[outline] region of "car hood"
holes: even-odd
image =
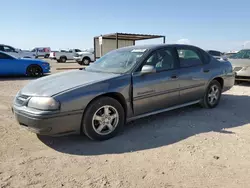
[[[46,76],[42,78],[32,81],[23,88],[20,92],[20,94],[30,96],[52,96],[64,91],[81,86],[83,86],[91,84],[109,79],[120,75],[116,74],[91,72],[90,72],[83,70],[72,70],[74,71],[70,71],[54,74],[55,75]]]
[[[235,67],[245,67],[250,66],[250,59],[228,59],[234,68]]]

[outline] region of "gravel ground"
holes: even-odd
[[[82,136],[53,137],[38,136],[20,128],[14,119],[10,109],[13,98],[18,90],[31,80],[24,78],[0,78],[0,187],[49,187],[89,187],[93,188],[106,187],[129,187],[133,188],[160,187],[206,188],[216,187],[220,188],[224,187],[247,188],[250,184],[250,116],[249,112],[250,102],[250,84],[235,85],[230,91],[223,94],[220,105],[216,108],[211,110],[203,109],[198,106],[193,106],[141,119],[128,124],[120,135],[110,140],[103,142],[93,142]]]

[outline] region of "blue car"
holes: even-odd
[[[33,59],[17,58],[6,53],[0,51],[0,76],[22,75],[24,75],[33,77],[37,77],[41,76],[46,73],[49,73],[50,71],[50,64],[42,60],[37,59]]]

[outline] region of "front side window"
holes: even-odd
[[[154,66],[157,72],[161,71],[170,70],[175,68],[175,60],[171,49],[161,49],[156,51],[147,59],[143,65],[149,65]]]
[[[108,53],[103,56],[89,66],[85,68],[86,71],[99,72],[115,73],[120,74],[125,73],[131,70],[140,60],[142,56],[146,53],[147,49],[132,49],[128,48],[130,49],[125,49],[115,50]]]
[[[176,51],[178,51],[178,54],[180,63],[180,67],[183,68],[196,66],[201,65],[203,64],[201,59],[197,52],[191,49],[182,49],[180,48]]]
[[[5,52],[15,52],[15,49],[11,47],[7,46],[5,46],[3,47]]]

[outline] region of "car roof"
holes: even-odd
[[[181,44],[149,44],[147,45],[139,45],[124,47],[118,49],[118,50],[121,49],[121,50],[124,49],[132,49],[130,50],[137,49],[142,49],[155,50],[159,48],[166,47],[179,47],[177,46],[181,47],[185,46],[186,47],[191,47],[200,48],[198,47],[193,45]]]
[[[12,47],[12,46],[4,44],[0,44],[0,46],[5,46]]]

